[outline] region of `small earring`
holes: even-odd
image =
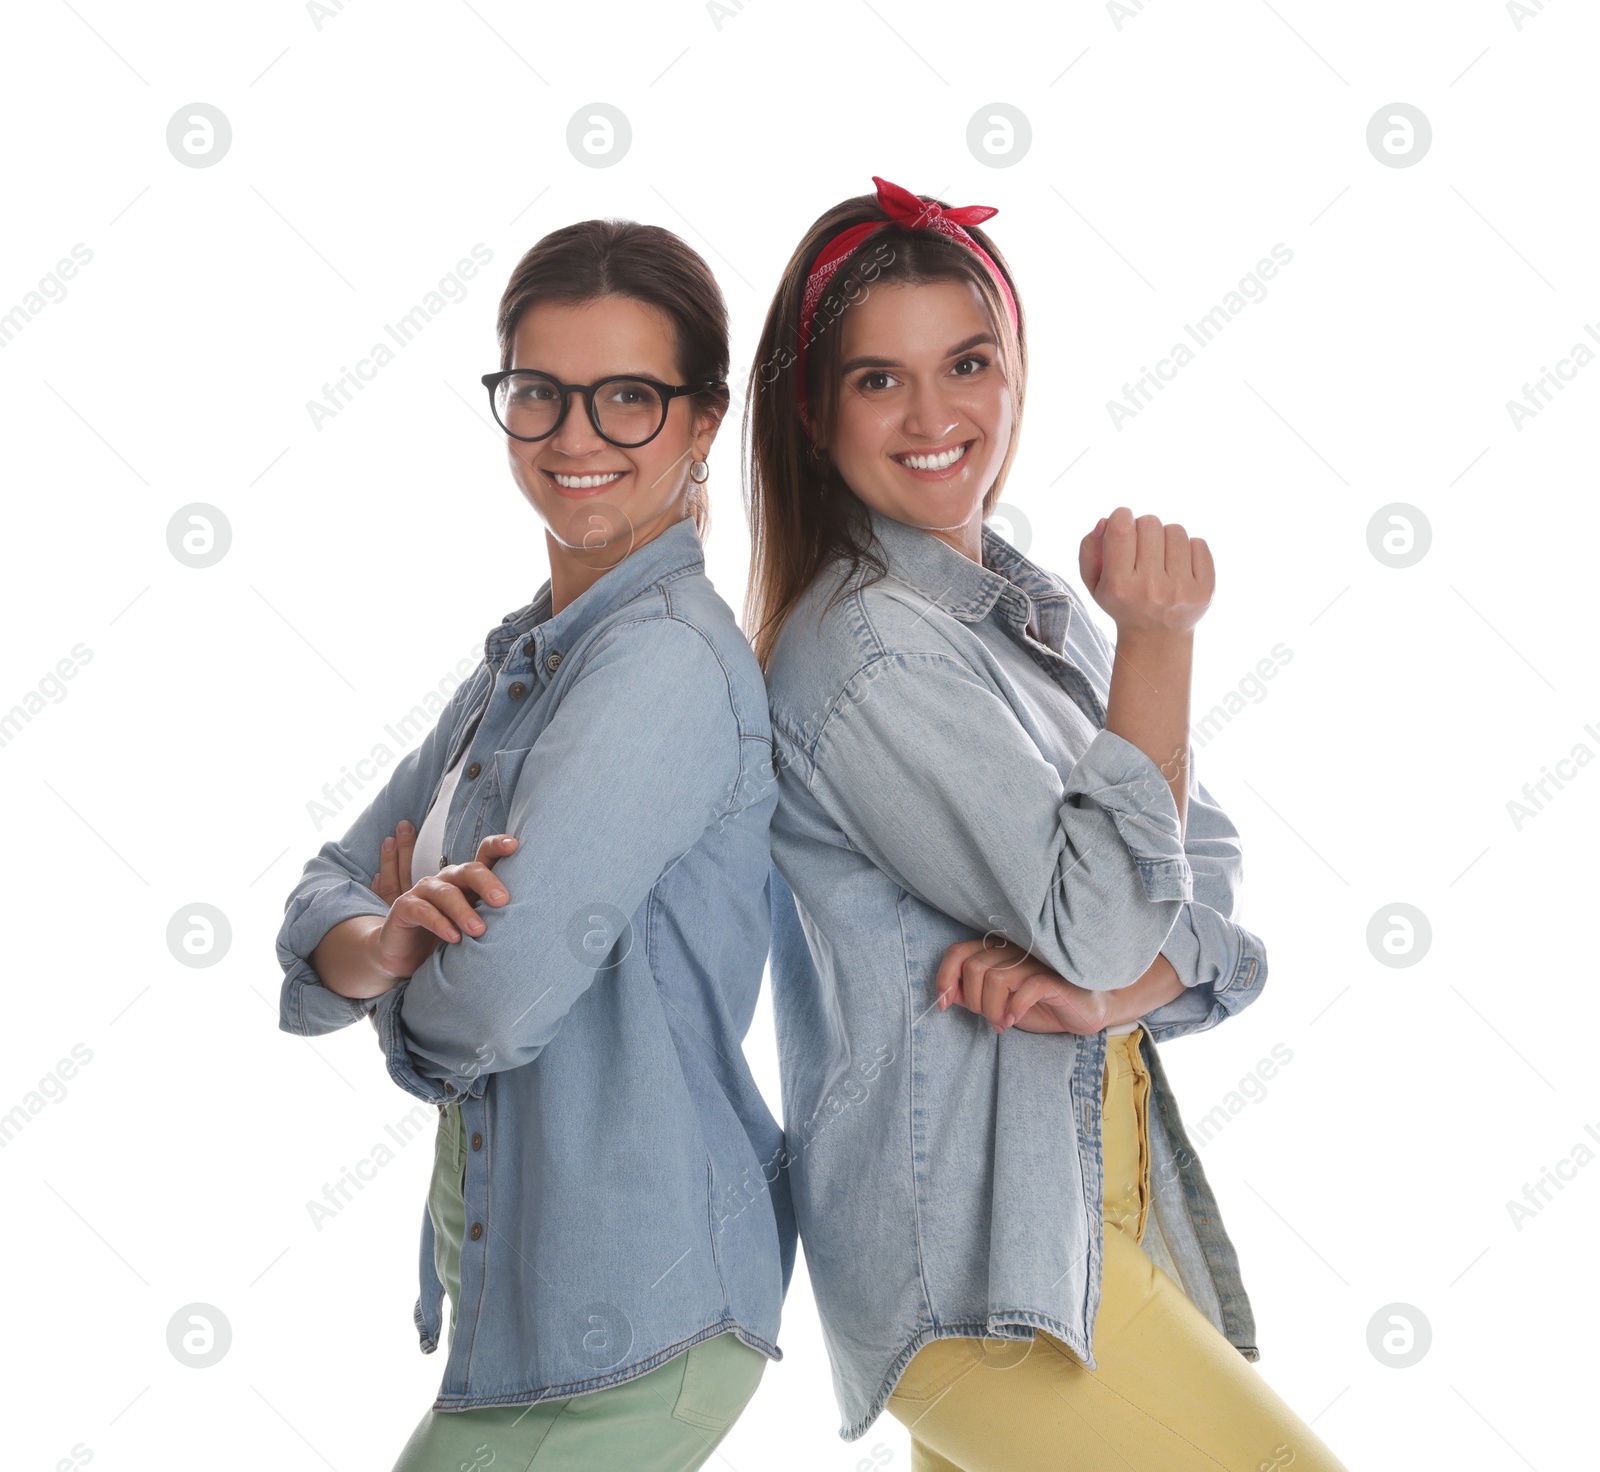
[[[709,479],[709,467],[707,462],[703,460],[696,460],[691,462],[689,472],[691,480],[698,484],[703,484]]]

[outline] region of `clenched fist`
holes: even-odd
[[[1080,542],[1080,575],[1091,596],[1114,621],[1120,636],[1181,635],[1190,633],[1208,608],[1215,589],[1215,571],[1209,547],[1202,538],[1190,538],[1181,524],[1164,524],[1152,514],[1133,518],[1130,508],[1117,507]]]

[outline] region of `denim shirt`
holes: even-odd
[[[1152,1213],[1144,1248],[1247,1359],[1256,1359],[1253,1320],[1234,1253],[1156,1053],[1156,1041],[1206,1029],[1254,1001],[1266,979],[1265,947],[1235,919],[1241,872],[1237,831],[1190,769],[1185,836],[1168,783],[1143,751],[1104,727],[1113,652],[1070,589],[986,527],[981,566],[930,534],[871,511],[872,528],[890,575],[867,586],[862,572],[830,611],[842,563],[823,569],[786,621],[767,674],[781,796],[773,822],[773,978],[791,1192],[828,1348],[846,1441],[865,1435],[914,1352],[935,1337],[992,1335],[1025,1340],[1043,1327],[1096,1369],[1091,1335],[1099,1303],[1103,1248],[1100,1108],[1107,1035],[997,1033],[975,1012],[936,1008],[936,969],[951,943],[987,934],[1010,937],[1067,978],[1094,990],[1126,987],[1165,953],[1185,991],[1143,1018],[1141,1046],[1151,1073]],[[1064,693],[1076,708],[1071,722],[1045,718]]]
[[[779,1132],[740,1047],[757,1001],[768,949],[772,751],[762,672],[731,611],[707,579],[697,528],[687,519],[666,528],[552,616],[550,584],[486,635],[483,661],[345,835],[322,846],[289,896],[276,947],[283,969],[280,1027],[310,1037],[371,1016],[393,1081],[421,1100],[459,1103],[467,1139],[460,1303],[435,1411],[532,1402],[600,1389],[641,1375],[696,1342],[726,1331],[772,1358],[796,1244]],[[458,755],[465,764],[446,818],[447,864],[472,860],[483,836],[507,831],[520,845],[493,866],[511,900],[479,909],[484,932],[439,945],[414,974],[374,1000],[348,1000],[322,986],[308,959],[327,931],[352,916],[388,913],[369,881],[379,870],[379,845],[402,817],[418,825]],[[440,1339],[442,1286],[435,1272],[433,1226],[424,1204],[416,1323],[424,1353]]]

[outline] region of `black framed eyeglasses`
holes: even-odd
[[[673,398],[726,387],[724,381],[712,380],[676,386],[638,375],[614,375],[590,384],[567,384],[540,370],[506,370],[482,376],[497,424],[512,438],[531,443],[553,436],[565,419],[574,392],[583,394],[590,424],[603,439],[620,448],[638,448],[661,433]]]

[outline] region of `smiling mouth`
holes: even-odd
[[[915,470],[936,471],[950,468],[963,457],[973,442],[969,440],[942,450],[933,452],[907,452],[890,456],[898,463]]]
[[[593,474],[575,475],[546,471],[545,473],[560,487],[571,490],[584,490],[597,488],[608,485],[621,478],[627,472],[621,471]]]

